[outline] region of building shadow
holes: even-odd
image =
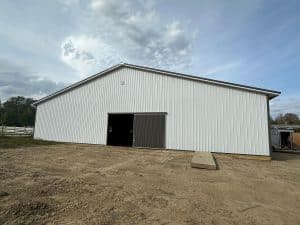
[[[295,153],[279,152],[273,152],[272,155],[272,160],[281,161],[297,160],[300,160],[300,155],[299,153]]]

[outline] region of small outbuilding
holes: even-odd
[[[293,135],[294,131],[292,128],[284,127],[277,127],[273,126],[271,129],[271,140],[272,148],[273,150],[278,149],[293,149]]]
[[[277,124],[273,124],[271,130],[271,139],[272,149],[275,150],[299,150],[300,148],[300,133],[298,132],[300,128],[300,125]]]
[[[271,147],[270,140],[269,117],[269,100],[279,95],[281,92],[193,76],[129,64],[121,63],[41,99],[35,103],[37,108],[34,138],[39,139],[67,142],[125,146],[214,152],[259,155],[269,156]]]

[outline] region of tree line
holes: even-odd
[[[35,100],[31,98],[27,98],[20,96],[17,97],[13,97],[9,99],[3,103],[2,104],[0,100],[0,125],[13,126],[34,126],[36,109],[32,105],[35,101]]]
[[[13,126],[34,126],[35,118],[36,108],[31,105],[36,101],[31,98],[27,98],[20,96],[16,96],[18,97],[13,97],[9,99],[2,104],[0,100],[0,125]],[[270,115],[270,120],[272,124],[285,124],[289,125],[294,124],[300,124],[299,118],[297,114],[289,113],[284,114],[280,114],[273,119]]]
[[[287,113],[285,114],[280,114],[274,119],[271,117],[270,116],[271,124],[277,124],[294,125],[300,125],[300,121],[298,115],[293,113]]]

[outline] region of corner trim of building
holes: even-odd
[[[269,156],[272,157],[272,151],[271,136],[270,131],[271,127],[270,120],[270,110],[269,103],[269,99],[270,98],[266,97],[267,109],[267,113],[268,129],[268,136],[269,152]]]

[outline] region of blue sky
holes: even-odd
[[[114,64],[121,62],[143,65],[233,82],[281,91],[283,95],[271,101],[271,112],[274,117],[279,113],[292,112],[300,115],[300,12],[300,1],[264,1],[260,0],[242,1],[218,1],[210,0],[204,1],[196,0],[184,1],[164,0],[158,1],[146,0],[124,1],[110,0],[61,0],[45,1],[33,0],[15,1],[5,0],[0,3],[0,97],[2,101],[12,96],[18,95],[39,98],[63,87],[100,71]]]

